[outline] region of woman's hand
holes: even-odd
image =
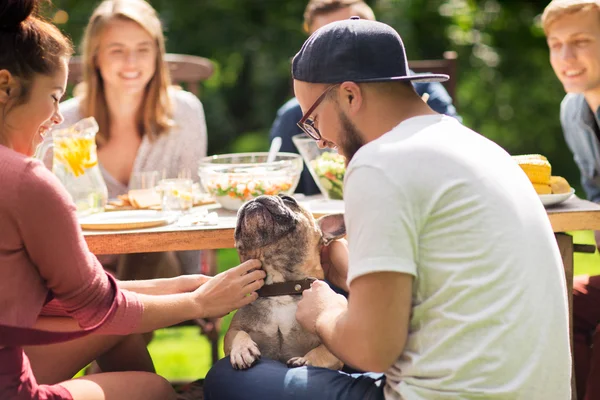
[[[347,280],[348,268],[348,261],[349,255],[347,243],[346,239],[341,239],[331,242],[328,246],[324,246],[321,251],[321,264],[324,271],[325,279],[337,287],[347,292],[348,292]]]
[[[202,317],[221,317],[236,309],[240,308],[254,301],[259,295],[255,292],[264,285],[264,280],[266,273],[260,269],[261,265],[260,261],[256,260],[249,260],[236,267],[219,274],[207,281],[194,291],[193,295]]]

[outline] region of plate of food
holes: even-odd
[[[541,201],[544,206],[550,206],[559,204],[571,198],[575,191],[564,177],[552,175],[552,169],[551,165],[546,157],[539,154],[514,155],[513,158],[525,173],[532,184]]]
[[[108,201],[105,211],[141,210],[151,210],[160,211],[162,208],[162,201],[160,187],[148,189],[133,189],[126,193]],[[215,199],[207,193],[202,192],[198,183],[192,184],[192,204],[194,207],[207,205],[215,203]],[[178,196],[185,197],[187,193],[182,192]]]
[[[98,213],[79,218],[80,227],[85,230],[114,230],[139,229],[163,226],[175,222],[176,216],[172,214],[153,210],[124,210],[122,211],[117,211]]]
[[[550,206],[559,204],[564,202],[573,196],[575,189],[571,188],[568,192],[564,193],[538,194],[544,206]]]

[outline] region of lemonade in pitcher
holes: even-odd
[[[45,143],[39,152],[39,158],[43,159],[48,149],[53,148],[53,172],[63,184],[72,197],[77,209],[77,215],[81,216],[103,211],[108,197],[107,188],[98,165],[95,137],[99,127],[93,116],[80,121],[69,128],[52,131],[52,142]]]

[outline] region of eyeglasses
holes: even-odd
[[[314,120],[310,116],[316,109],[326,98],[328,94],[331,90],[340,84],[335,84],[330,86],[322,93],[308,110],[297,124],[300,129],[309,136],[315,140],[319,141],[322,137],[318,129],[314,126]]]

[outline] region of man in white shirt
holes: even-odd
[[[345,363],[362,370],[386,373],[381,380],[307,367],[289,373],[266,362],[229,378],[233,388],[257,398],[426,399],[569,399],[571,362],[568,332],[568,314],[565,279],[560,254],[546,213],[526,175],[502,148],[450,118],[433,112],[417,95],[409,82],[413,80],[444,80],[445,75],[408,75],[404,48],[398,33],[385,24],[355,18],[330,24],[313,33],[293,60],[294,89],[304,114],[298,125],[323,146],[337,147],[349,162],[344,183],[345,216],[349,249],[339,241],[329,251],[333,263],[341,272],[347,266],[348,301],[317,280],[303,295],[296,316],[305,329],[318,335],[329,350]]]

